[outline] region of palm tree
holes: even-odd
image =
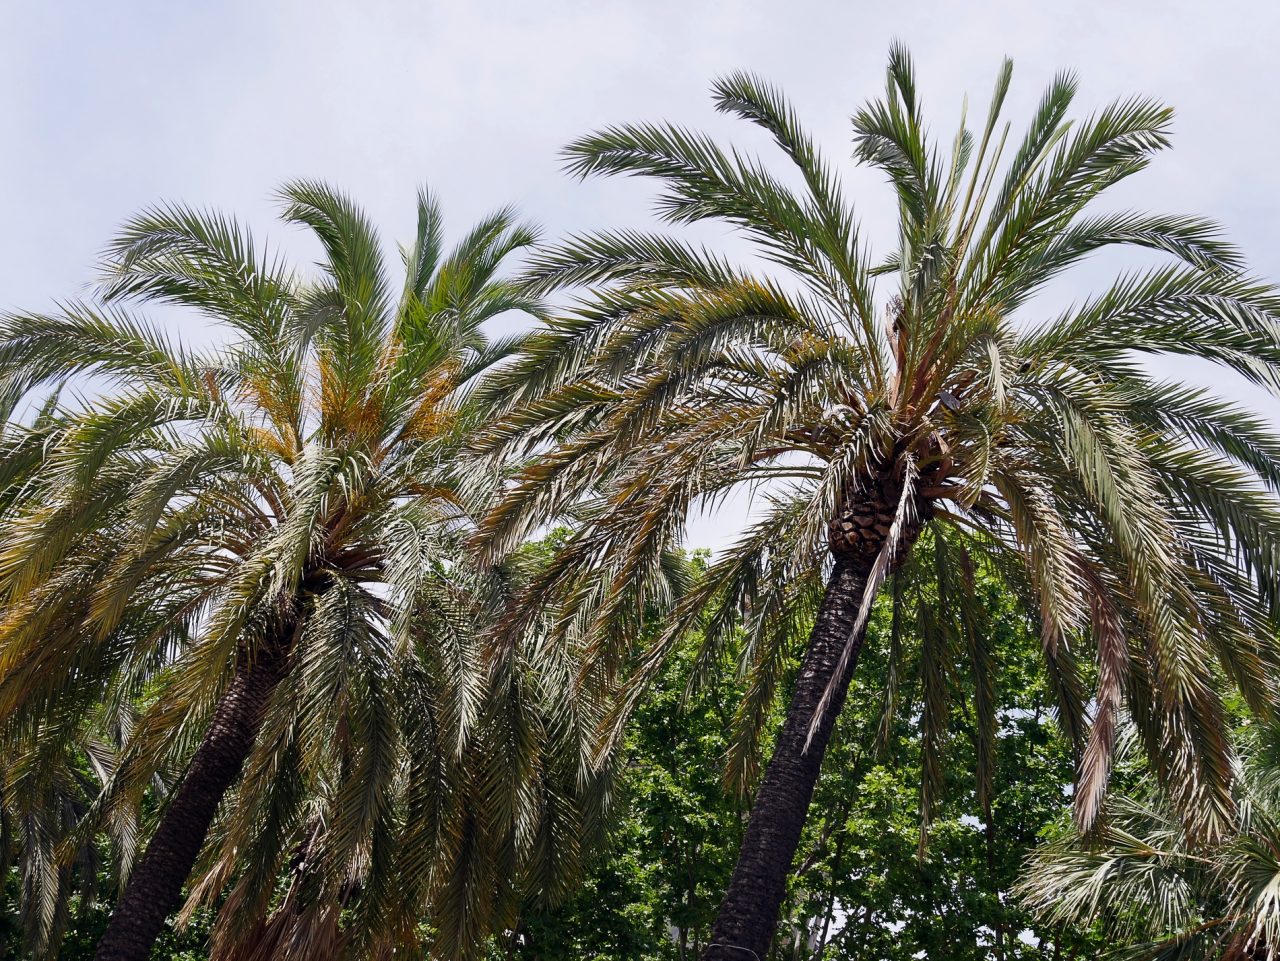
[[[372,954],[416,925],[424,902],[442,905],[440,955],[483,936],[485,898],[516,879],[554,807],[512,812],[512,794],[537,806],[537,745],[553,742],[528,717],[511,719],[533,757],[490,759],[472,732],[485,710],[484,681],[472,642],[477,581],[459,547],[488,481],[460,458],[460,440],[483,413],[471,395],[478,376],[518,342],[486,339],[483,323],[507,311],[537,312],[540,306],[497,275],[504,261],[536,238],[505,209],[482,221],[446,255],[437,202],[420,193],[416,237],[404,254],[405,284],[392,287],[374,229],[349,199],[321,184],[300,181],[282,190],[283,219],[311,229],[324,251],[318,278],[305,280],[223,216],[176,207],[154,208],[129,223],[107,253],[100,306],[70,302],[55,314],[13,313],[0,320],[0,382],[9,414],[46,385],[71,383],[88,397],[9,428],[0,566],[0,730],[29,744],[75,728],[65,722],[93,705],[137,701],[140,715],[107,785],[84,819],[82,833],[138,803],[162,765],[182,769],[97,949],[98,961],[143,960],[210,840],[194,901],[212,901],[236,881],[224,944],[233,952],[245,928],[268,916],[277,879],[302,866],[308,918],[284,956],[311,957],[339,911],[359,899],[362,946]],[[140,301],[189,308],[222,324],[230,343],[206,352],[182,347],[130,311]],[[517,760],[536,771],[507,784]]]
[[[1280,754],[1280,735],[1273,722],[1244,728],[1240,733],[1241,774],[1237,786],[1238,821],[1233,830],[1213,845],[1197,844],[1149,778],[1141,779],[1136,789],[1108,800],[1097,828],[1087,837],[1070,830],[1035,852],[1019,885],[1019,895],[1047,924],[1100,926],[1115,946],[1112,956],[1138,961],[1274,961],[1280,954],[1280,903],[1274,895],[1280,883]]]
[[[759,732],[793,655],[800,654],[786,715],[756,792],[745,838],[704,959],[765,957],[825,748],[856,665],[868,611],[881,586],[917,551],[924,530],[951,530],[1012,583],[1025,583],[1066,729],[1083,744],[1076,807],[1081,824],[1092,823],[1108,779],[1117,714],[1127,704],[1157,773],[1194,830],[1212,836],[1232,820],[1231,745],[1223,729],[1219,670],[1260,709],[1269,702],[1275,659],[1268,626],[1276,608],[1280,444],[1258,419],[1200,389],[1154,379],[1137,355],[1195,356],[1280,393],[1280,298],[1241,272],[1241,259],[1212,223],[1193,217],[1091,211],[1095,199],[1167,146],[1171,111],[1145,99],[1120,100],[1079,123],[1065,119],[1077,87],[1071,74],[1055,79],[1015,147],[1001,118],[1012,66],[1004,64],[977,138],[962,126],[947,152],[927,137],[910,57],[898,46],[889,57],[887,93],[854,116],[855,157],[884,173],[899,200],[896,246],[874,262],[840,183],[780,93],[752,76],[735,73],[714,85],[716,107],[762,127],[792,164],[785,177],[742,150],[724,151],[705,135],[672,125],[612,126],[567,148],[572,173],[642,175],[662,182],[658,211],[670,223],[722,222],[755,246],[750,268],[672,236],[621,230],[577,236],[534,258],[527,290],[585,289],[576,307],[526,343],[522,357],[499,373],[508,414],[483,440],[492,455],[531,458],[482,525],[488,549],[496,552],[577,504],[581,524],[560,558],[526,593],[529,609],[556,602],[562,623],[595,640],[585,674],[618,672],[624,685],[602,752],[681,631],[705,615],[704,670],[717,666],[745,627],[738,663],[750,680],[739,723]],[[692,506],[717,504],[750,488],[764,508],[688,597],[664,634],[632,657],[609,626],[614,598],[680,536]],[[1131,275],[1059,314],[1035,296],[1067,268],[1099,249],[1121,246],[1160,251],[1172,263]],[[1095,709],[1087,713],[1085,652],[1096,660]],[[604,597],[588,617],[581,605]]]
[[[54,957],[72,919],[72,899],[77,897],[82,906],[98,900],[100,868],[108,865],[117,875],[125,873],[137,852],[138,811],[121,809],[105,826],[111,844],[104,847],[97,837],[77,838],[77,829],[90,805],[113,770],[120,737],[130,721],[131,704],[103,706],[77,722],[71,734],[43,732],[41,737],[12,744],[4,742],[0,767],[0,871],[15,866],[20,883],[19,914],[25,955],[39,959]],[[68,852],[61,849],[76,837]]]
[[[0,846],[0,865],[16,867],[21,883],[18,905],[24,952],[37,959],[55,958],[70,921],[73,897],[88,905],[99,898],[99,870],[107,866],[117,878],[125,878],[138,852],[139,809],[121,804],[101,826],[111,843],[104,848],[99,834],[80,831],[87,811],[117,767],[120,745],[135,720],[134,704],[127,698],[107,697],[95,704],[71,704],[71,709],[23,719],[26,723],[0,726]],[[7,513],[22,499],[37,500],[47,489],[43,472],[44,454],[68,424],[58,416],[59,392],[55,390],[25,424],[4,423],[0,430],[0,509]],[[120,688],[128,688],[130,682],[121,676]]]

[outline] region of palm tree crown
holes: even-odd
[[[658,212],[673,225],[720,220],[753,242],[760,262],[748,269],[672,236],[620,230],[579,236],[536,257],[526,289],[587,288],[575,310],[529,340],[520,359],[500,373],[509,413],[484,439],[491,452],[535,455],[484,525],[497,550],[574,504],[581,506],[579,534],[528,597],[532,606],[558,598],[564,624],[599,638],[598,659],[626,663],[606,630],[611,605],[574,617],[652,569],[660,550],[679,539],[690,508],[751,486],[768,508],[718,560],[663,636],[641,656],[619,718],[675,638],[710,606],[704,666],[713,667],[744,625],[739,664],[753,681],[741,710],[746,728],[759,730],[791,651],[812,625],[790,711],[752,815],[752,829],[797,836],[824,743],[853,667],[876,589],[918,550],[951,544],[949,564],[978,556],[1004,573],[1037,613],[1064,726],[1083,745],[1076,813],[1089,825],[1102,799],[1120,712],[1127,709],[1163,782],[1197,831],[1220,832],[1232,819],[1230,743],[1224,732],[1217,681],[1226,674],[1260,710],[1270,702],[1276,658],[1269,640],[1278,580],[1280,446],[1257,418],[1199,388],[1154,379],[1138,355],[1180,354],[1203,358],[1280,393],[1280,298],[1243,274],[1240,256],[1207,220],[1132,212],[1092,212],[1095,199],[1167,146],[1171,111],[1145,99],[1121,100],[1082,122],[1066,120],[1077,83],[1065,74],[1051,84],[1019,142],[1000,119],[1012,69],[1006,61],[980,133],[961,129],[945,151],[927,137],[911,61],[895,47],[885,95],[853,116],[855,158],[882,171],[898,198],[897,239],[890,256],[874,261],[840,184],[780,93],[753,77],[737,73],[715,84],[716,107],[764,128],[793,166],[786,179],[744,152],[723,150],[705,135],[665,124],[610,127],[567,148],[572,173],[641,175],[662,183]],[[1036,294],[1091,252],[1119,245],[1167,253],[1171,264],[1135,273],[1062,313],[1045,315]],[[790,856],[750,830],[725,908],[778,899]],[[710,958],[767,949],[769,932],[719,922]],[[790,791],[784,814],[768,806]]]
[[[324,253],[318,278],[300,278],[221,215],[161,207],[132,220],[108,251],[101,307],[72,302],[53,315],[13,314],[0,321],[0,374],[11,411],[35,388],[73,378],[102,391],[90,404],[50,401],[50,410],[6,436],[6,534],[0,550],[0,725],[7,736],[76,737],[84,706],[141,698],[143,709],[87,825],[138,803],[153,774],[170,762],[185,771],[130,879],[98,957],[143,957],[203,847],[188,909],[223,898],[212,948],[220,956],[330,957],[341,947],[372,953],[415,939],[421,914],[430,908],[440,955],[470,952],[501,915],[493,900],[514,897],[545,817],[569,816],[571,798],[556,806],[540,801],[554,775],[535,759],[548,740],[535,719],[541,688],[522,691],[527,773],[518,790],[508,783],[512,758],[492,756],[478,730],[484,711],[484,678],[473,640],[496,585],[483,585],[459,546],[489,481],[461,458],[461,439],[483,414],[471,391],[479,376],[518,342],[488,340],[484,322],[509,310],[538,312],[540,306],[497,275],[503,262],[536,237],[505,209],[481,222],[447,253],[436,201],[419,194],[417,236],[404,253],[405,285],[392,287],[376,233],[352,201],[321,184],[303,182],[282,190],[284,220],[311,228]],[[204,353],[186,349],[129,312],[131,302],[174,304],[212,317],[229,331],[230,344]],[[273,900],[281,877],[289,882],[283,902]]]

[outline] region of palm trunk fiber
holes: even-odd
[[[854,639],[854,651],[806,752],[805,746],[813,718],[855,624],[866,581],[868,565],[860,559],[838,555],[810,636],[784,724],[753,805],[738,860],[712,931],[712,941],[702,955],[702,961],[763,961],[773,938],[789,874],[830,737],[856,667],[863,636]]]
[[[222,798],[238,778],[260,728],[266,704],[288,669],[288,643],[282,638],[277,644],[264,646],[253,661],[237,673],[216,708],[209,727],[181,783],[166,808],[145,853],[135,867],[96,950],[95,961],[146,961],[168,915],[180,905],[183,887],[195,863]]]

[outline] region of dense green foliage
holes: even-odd
[[[1039,640],[1013,600],[989,580],[980,585],[981,604],[997,627],[993,643],[1004,669],[999,680],[1002,714],[989,833],[975,787],[976,735],[971,705],[959,698],[951,704],[945,782],[922,855],[920,807],[921,734],[910,707],[884,727],[885,679],[892,646],[891,610],[882,603],[872,618],[866,653],[869,668],[855,684],[819,787],[773,957],[778,960],[852,957],[902,961],[920,956],[976,961],[1048,958],[1057,944],[1065,957],[1089,957],[1098,945],[1085,931],[1040,924],[1010,895],[1028,852],[1060,821],[1074,768],[1070,750],[1052,717],[1053,696],[1038,670]],[[573,901],[556,911],[527,911],[517,937],[500,944],[499,956],[530,961],[680,961],[696,958],[708,935],[741,838],[747,803],[724,784],[723,765],[740,687],[721,681],[692,701],[684,696],[701,638],[689,637],[636,714],[626,745],[618,823],[606,848]],[[920,694],[918,639],[908,637],[902,698],[917,702]]]

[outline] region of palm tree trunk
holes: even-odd
[[[238,778],[259,731],[266,704],[287,671],[289,649],[288,634],[283,632],[277,644],[263,646],[252,663],[239,670],[217,705],[209,727],[181,783],[168,804],[147,849],[135,867],[96,950],[95,961],[146,961],[168,915],[179,906],[183,887],[195,863],[222,798]]]
[[[819,723],[807,751],[805,745],[813,717],[854,627],[866,582],[867,565],[859,559],[838,555],[813,627],[782,730],[755,799],[733,876],[713,927],[712,938],[701,961],[763,961],[772,941],[790,870],[835,721],[843,705],[863,639],[861,635],[854,639],[855,650],[836,686],[836,692]]]

